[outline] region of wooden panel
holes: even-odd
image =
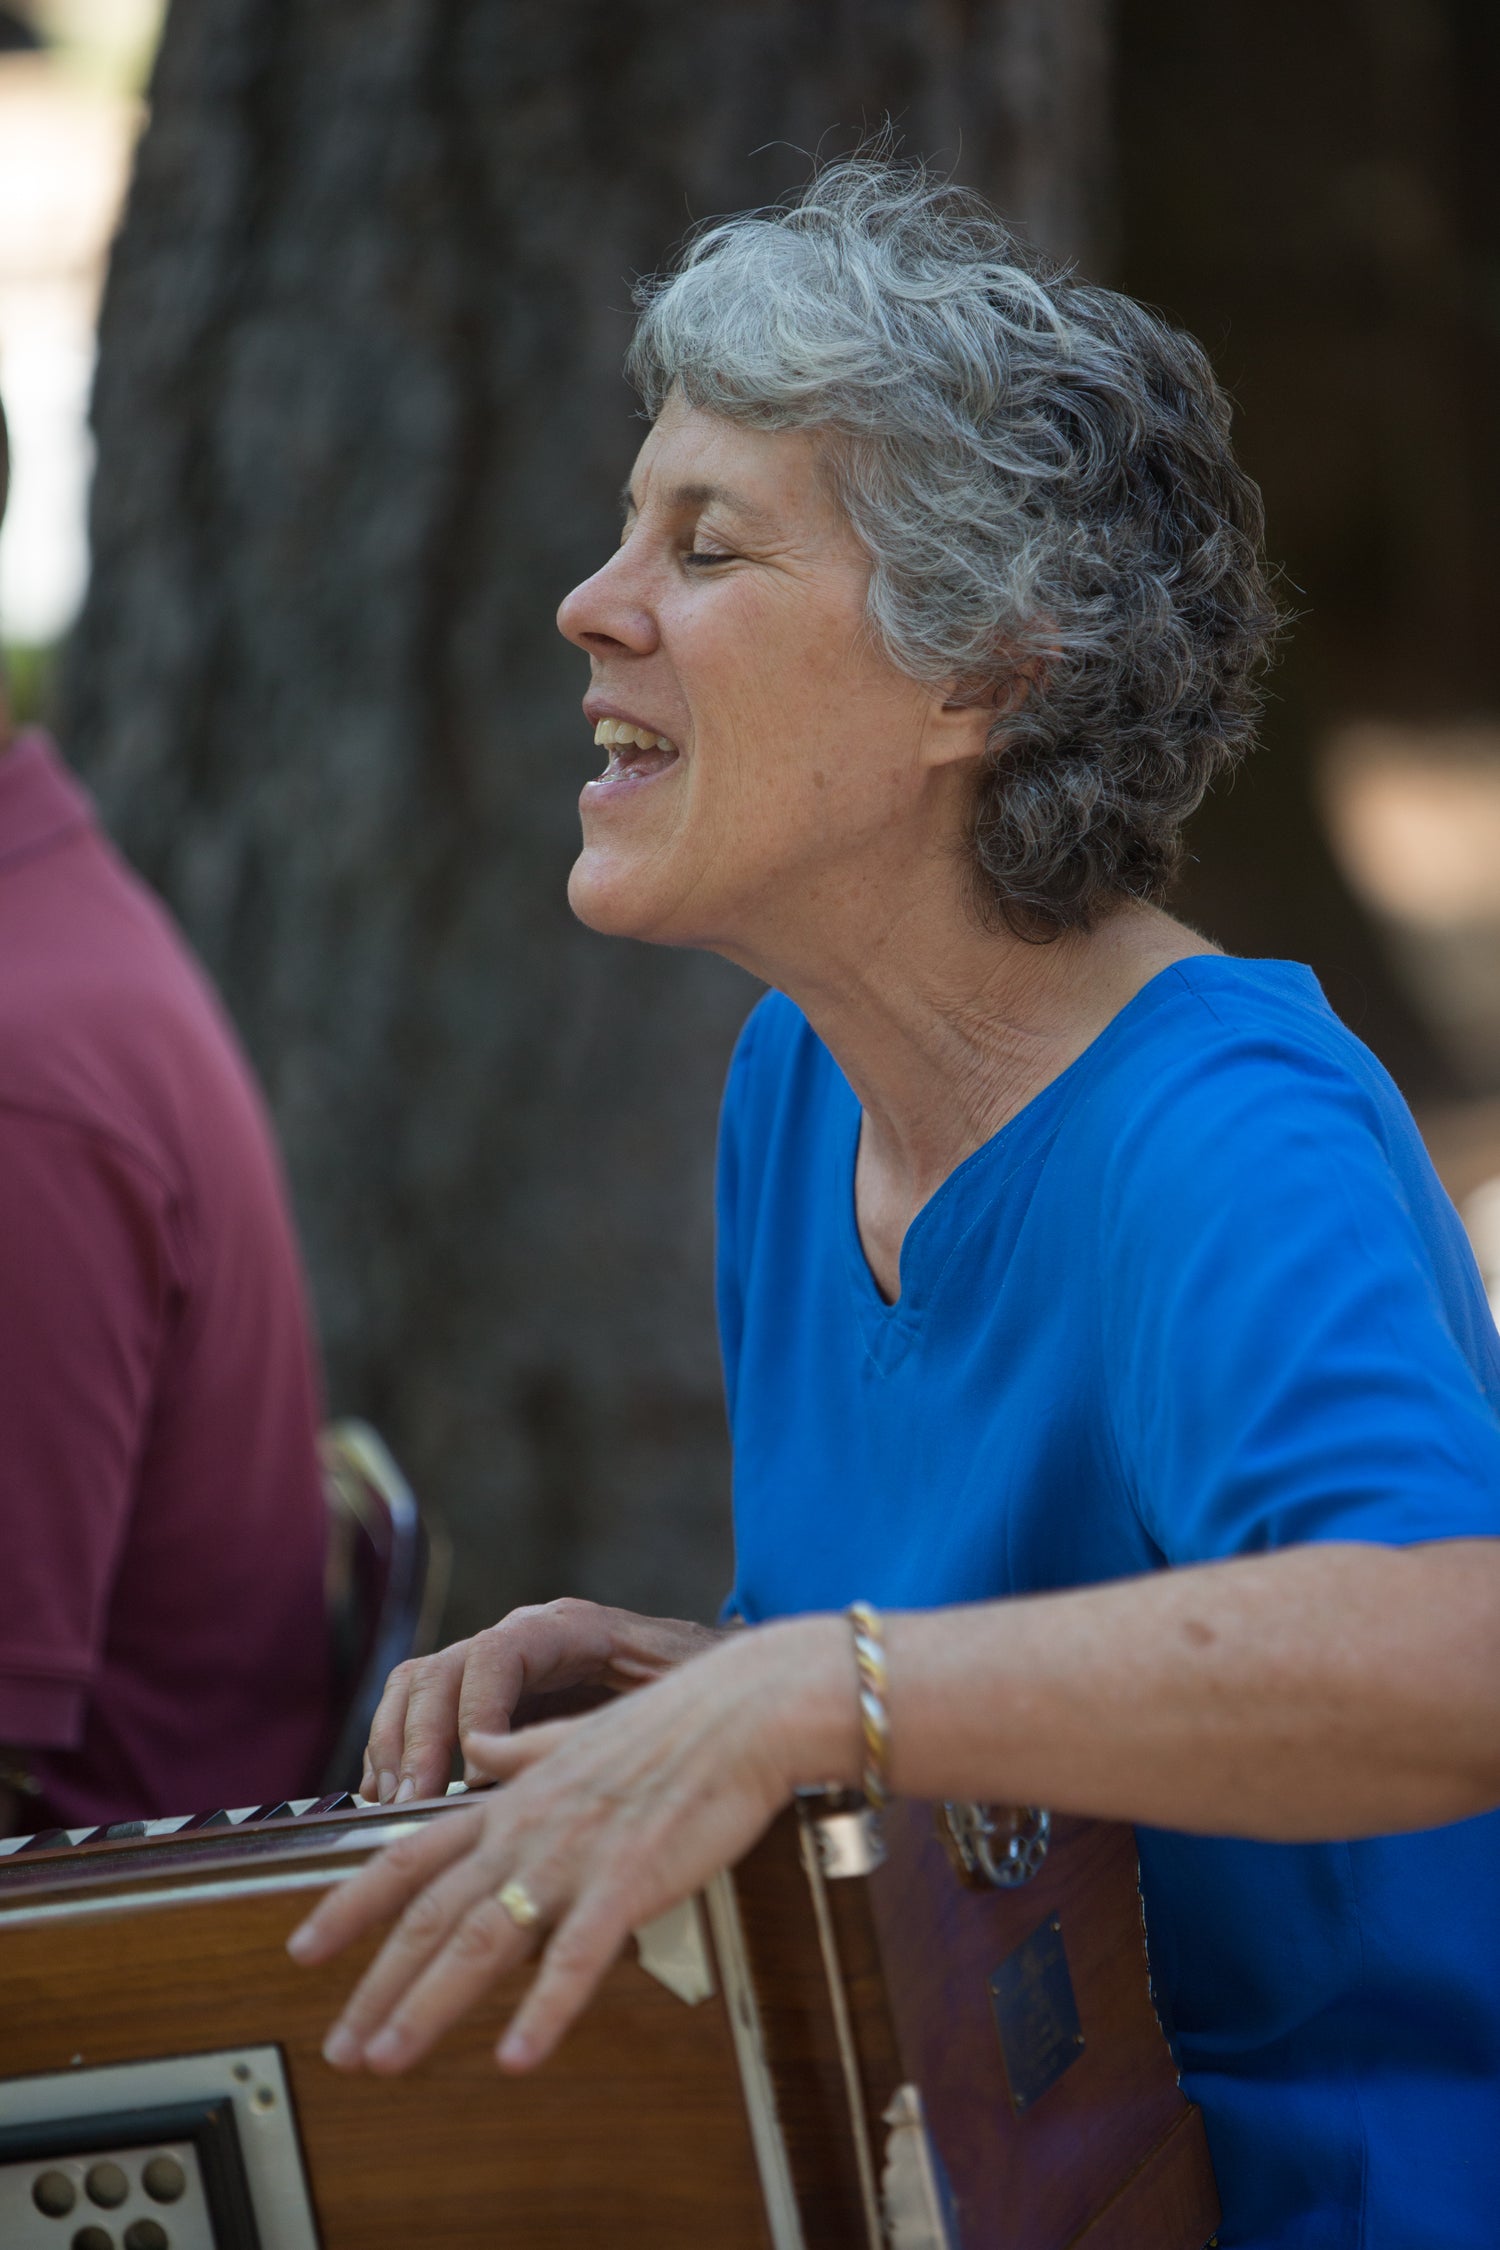
[[[1129,1828],[1060,1819],[1042,1872],[1016,1891],[972,1890],[959,1879],[936,1835],[930,1805],[893,1805],[886,1817],[888,1862],[871,1880],[832,1882],[826,1892],[856,2048],[865,2121],[878,2174],[885,2150],[884,2109],[902,2079],[917,2083],[953,2200],[963,2250],[1203,2250],[1219,2215],[1200,2117],[1183,2096],[1150,1999],[1134,1840]],[[738,1871],[749,1948],[810,2245],[865,2242],[846,2087],[824,1978],[813,1950],[806,1889],[788,1823],[781,1823]],[[1022,2115],[1013,2110],[988,1987],[989,1974],[1038,1927],[1057,1918],[1086,2044],[1068,2070]]]
[[[794,1819],[780,1820],[737,1870],[736,1885],[770,2067],[809,2250],[862,2245],[866,2239],[849,2095]],[[885,2133],[880,2117],[901,2079],[899,2056],[885,1994],[865,1883],[855,1879],[827,1885],[843,1982],[856,2028],[866,2127],[878,2173]]]
[[[1182,2093],[1150,1999],[1133,1833],[1126,1827],[1058,1819],[1047,1859],[1035,1879],[1014,1890],[971,1890],[957,1879],[925,1805],[902,1804],[888,1815],[889,1862],[868,1885],[906,2075],[920,2086],[933,2141],[951,2186],[963,2240],[967,2245],[1014,2244],[1018,2250],[1062,2250],[1088,2228],[1152,2151],[1186,2118],[1201,2145],[1201,2125]],[[1085,2043],[1073,2064],[1021,2115],[1012,2104],[987,1980],[1006,1957],[1053,1917],[1059,1925]],[[1145,2224],[1125,2240],[1152,2250],[1201,2250],[1218,2213],[1200,2233],[1196,2215],[1171,2217],[1139,2207]]]
[[[522,1981],[512,1978],[419,2069],[401,2080],[340,2077],[320,2061],[319,2043],[371,1948],[315,1972],[295,1968],[283,1941],[307,1907],[308,1893],[272,1891],[253,1897],[7,1928],[0,1917],[1,2070],[8,2076],[273,2041],[284,2053],[326,2250],[409,2250],[420,2241],[449,2250],[578,2245],[578,2250],[701,2250],[709,2221],[717,2250],[768,2250],[769,2241],[724,2008],[717,2000],[690,2010],[628,1959],[615,1966],[594,2006],[551,2066],[523,2081],[500,2077],[492,2047]]]
[[[1157,2243],[1207,2245],[1220,2220],[1220,2205],[1200,2112],[1189,2106],[1169,2133],[1104,2210],[1075,2240],[1068,2250],[1138,2250]]]
[[[689,2009],[626,1958],[618,1964],[557,2058],[532,2079],[501,2079],[491,2049],[524,1980],[510,1979],[415,2072],[402,2080],[343,2079],[320,2062],[318,2043],[372,1947],[316,1972],[294,1969],[283,1943],[323,1872],[354,1864],[391,1830],[391,1816],[363,1811],[30,1855],[0,1862],[0,2070],[5,2076],[243,2045],[279,2044],[287,2062],[326,2250],[404,2250],[420,2239],[446,2250],[550,2250],[588,2243],[616,2250],[769,2250],[769,2236],[724,1998]],[[858,2250],[870,2240],[850,2109],[860,2114],[876,2177],[885,2157],[884,2112],[899,2082],[917,2083],[956,2207],[963,2250],[1200,2250],[1218,2215],[1200,2120],[1181,2095],[1149,1998],[1133,1838],[1128,1830],[1062,1820],[1038,1878],[1013,1893],[964,1887],[937,1840],[930,1806],[898,1805],[888,1815],[889,1862],[875,1877],[824,1886],[835,1970],[853,2043],[842,2045],[794,1814],[783,1817],[735,1872],[744,1940],[807,2250]],[[1061,1931],[1085,2047],[1022,2115],[1011,2103],[988,1987],[990,1973],[1051,1918]],[[130,1900],[167,1888],[179,1903],[129,1911]],[[452,1805],[407,1809],[406,1818],[452,1815]],[[40,1923],[28,1908],[78,1910]]]

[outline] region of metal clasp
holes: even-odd
[[[1046,1859],[1051,1837],[1051,1813],[1038,1807],[999,1806],[971,1801],[943,1801],[936,1810],[937,1830],[960,1876],[973,1887],[1016,1888],[1034,1879]]]
[[[886,1846],[879,1815],[870,1808],[861,1793],[831,1789],[805,1788],[797,1792],[798,1803],[816,1850],[819,1867],[825,1879],[838,1880],[868,1876],[885,1862]]]

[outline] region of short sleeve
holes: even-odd
[[[71,1748],[81,1741],[86,1688],[102,1653],[110,1592],[127,1528],[136,1468],[148,1439],[153,1383],[169,1292],[166,1196],[151,1174],[102,1135],[46,1116],[0,1105],[0,1740],[19,1748]]]
[[[1456,1536],[1500,1535],[1500,1434],[1493,1387],[1457,1338],[1473,1331],[1472,1306],[1479,1284],[1450,1206],[1451,1230],[1418,1223],[1409,1191],[1366,1090],[1333,1068],[1245,1045],[1164,1075],[1123,1124],[1105,1179],[1098,1299],[1106,1406],[1120,1467],[1146,1531],[1169,1563],[1192,1563],[1326,1539],[1405,1544]]]

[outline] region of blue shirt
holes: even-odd
[[[899,1610],[1071,1587],[1323,1539],[1400,1543],[1500,1533],[1500,1344],[1465,1237],[1394,1086],[1299,966],[1199,956],[1157,974],[1068,1069],[948,1178],[906,1233],[898,1303],[883,1302],[859,1245],[852,1194],[860,1106],[836,1064],[790,1001],[773,994],[753,1012],[732,1066],[722,1121],[719,1186],[720,1318],[735,1462],[736,1609],[751,1621],[866,1599]],[[1500,1813],[1415,1835],[1303,1846],[1137,1830],[1154,1982],[1189,2095],[1203,2106],[1225,2211],[1223,2250],[1491,2250],[1500,2237]]]

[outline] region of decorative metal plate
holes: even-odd
[[[198,2149],[192,2140],[173,2141],[166,2133],[141,2146],[95,2146],[70,2155],[0,2160],[0,2240],[8,2250],[66,2250],[79,2241],[140,2242],[172,2250],[226,2250],[235,2239],[215,2217]]]
[[[78,2234],[175,2250],[318,2250],[288,2085],[278,2049],[264,2045],[0,2080],[0,2243],[8,2250],[66,2250]]]
[[[1043,2095],[1078,2057],[1085,2044],[1058,1919],[1054,1915],[1042,1924],[1000,1964],[988,1980],[1013,2108],[1021,2115]]]

